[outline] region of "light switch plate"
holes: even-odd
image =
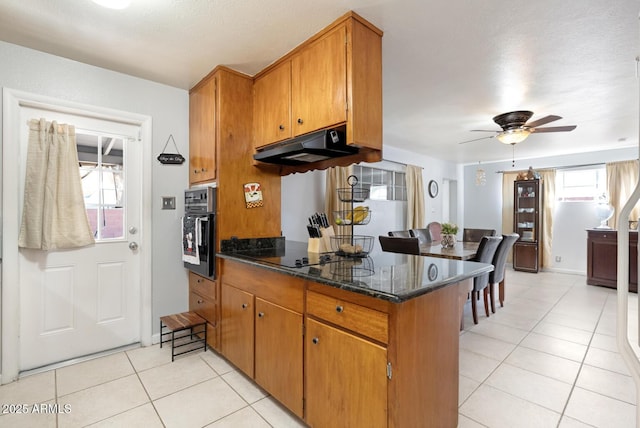
[[[166,196],[162,196],[162,209],[165,210],[175,210],[176,208],[175,201],[175,197]]]

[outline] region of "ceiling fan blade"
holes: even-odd
[[[470,130],[470,132],[491,132],[497,133],[501,132],[498,130],[487,130],[473,129],[475,130]]]
[[[481,140],[494,138],[496,136],[486,136],[488,137],[483,137],[470,140],[464,141],[457,144],[464,144],[473,142]],[[496,131],[491,131],[494,132]]]
[[[531,132],[539,133],[544,132],[566,132],[574,130],[577,126],[576,125],[573,125],[569,126],[561,126],[553,127],[537,128],[531,129]]]
[[[547,116],[525,124],[526,127],[533,128],[558,120],[563,118],[562,117],[555,115],[549,115]]]

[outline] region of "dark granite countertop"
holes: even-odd
[[[275,264],[272,256],[286,251],[299,253],[307,248],[307,243],[274,238],[272,253],[270,243],[261,239],[222,241],[222,251],[216,255],[225,259],[234,260],[338,288],[396,303],[402,302],[464,280],[490,272],[494,267],[490,264],[384,252],[369,257],[357,258],[338,257],[332,255],[333,262],[300,267],[288,267]],[[318,254],[306,254],[312,264],[318,260]]]

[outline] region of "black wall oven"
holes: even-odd
[[[212,187],[204,187],[185,190],[185,214],[182,220],[182,256],[184,267],[202,276],[215,279],[215,249],[216,245],[215,234],[216,188]]]

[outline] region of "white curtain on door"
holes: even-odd
[[[19,239],[19,246],[25,248],[48,250],[81,247],[95,243],[85,208],[81,183],[74,126],[49,122],[44,119],[33,119],[28,122],[29,132],[23,211]]]

